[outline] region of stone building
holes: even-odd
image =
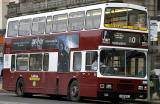
[[[114,0],[9,0],[7,13],[6,17],[8,18],[23,15],[37,13],[41,12],[52,11],[59,9],[64,9],[74,7],[86,5],[100,3],[111,1],[116,1]],[[149,16],[155,16],[159,13],[160,9],[160,7],[158,7],[158,4],[160,4],[160,1],[158,0],[123,0],[123,2],[127,2],[128,3],[141,5],[147,7],[149,11]],[[5,1],[6,3],[6,0],[2,0],[3,2]]]

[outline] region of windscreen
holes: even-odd
[[[132,29],[139,30],[147,30],[147,12],[145,11],[139,10],[128,8],[121,8],[113,7],[111,8],[106,8],[105,10],[105,14],[104,25],[105,27],[118,28]]]
[[[117,76],[134,77],[138,77],[142,78],[146,76],[146,56],[144,52],[134,51],[128,50],[112,49],[102,49],[100,53],[100,71],[101,75],[106,76]]]

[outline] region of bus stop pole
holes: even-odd
[[[150,90],[150,67],[151,69],[150,65],[151,65],[150,61],[151,59],[150,52],[148,52],[148,63],[147,61],[148,65],[147,71],[148,69],[147,74],[147,79],[148,93],[148,103],[152,102],[151,101],[151,97],[150,93],[151,95]]]
[[[148,24],[149,22],[148,26],[149,24],[148,29],[149,27],[148,32],[148,51],[147,58],[148,56],[147,60],[148,58],[147,63],[147,85],[148,89],[147,94],[148,95],[147,98],[148,103],[152,102],[151,101],[151,97],[150,93],[151,95],[150,90],[150,73],[151,63],[150,59],[151,61],[151,52],[150,48],[151,44],[150,37],[151,33],[150,35],[150,18]]]

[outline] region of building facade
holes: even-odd
[[[75,7],[80,6],[92,4],[101,3],[110,1],[114,1],[112,0],[10,0],[8,6],[8,11],[6,17],[8,18],[23,15],[37,13],[49,11],[54,11],[58,9],[63,9]],[[150,17],[155,16],[159,13],[160,6],[159,8],[158,5],[160,1],[158,0],[123,0],[123,2],[127,2],[128,3],[141,5],[147,7],[149,11],[149,15]],[[1,1],[5,1],[7,0],[3,0]]]

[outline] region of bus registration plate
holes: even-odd
[[[120,94],[119,97],[120,98],[125,99],[130,98],[130,95],[124,95]]]

